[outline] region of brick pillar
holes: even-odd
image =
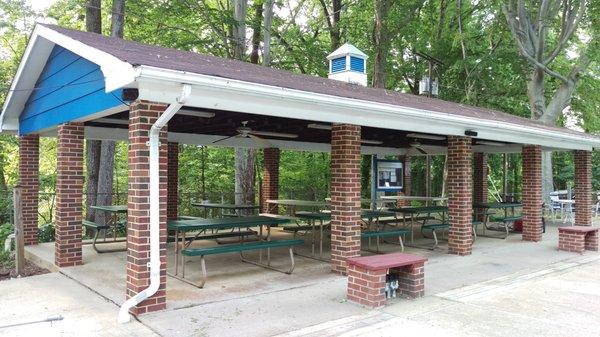
[[[168,178],[167,187],[167,220],[176,219],[178,216],[178,180],[179,148],[179,144],[175,142],[169,142],[167,152],[168,150],[168,155],[167,174]]]
[[[67,123],[58,127],[57,176],[56,190],[55,243],[55,264],[60,267],[65,267],[83,264],[82,255],[82,231],[83,203],[83,193],[84,129],[83,123]]]
[[[575,225],[592,226],[592,181],[591,177],[592,173],[591,152],[578,150],[579,151],[574,151],[575,175],[575,195],[576,199],[575,212]]]
[[[22,189],[22,218],[24,233],[25,245],[33,245],[37,244],[38,224],[38,207],[39,185],[39,137],[36,133],[19,137],[19,184]]]
[[[474,169],[473,176],[473,203],[487,203],[488,199],[488,175],[487,158],[487,154],[479,152],[473,154],[473,159],[474,163],[473,168]],[[484,215],[480,212],[477,216],[477,220],[482,221],[484,220]]]
[[[331,152],[331,185],[331,265],[332,271],[346,275],[346,258],[360,256],[360,235],[361,207],[360,203],[361,183],[360,165],[361,161],[361,130],[360,126],[345,124],[334,124],[332,129]]]
[[[522,239],[526,241],[532,241],[536,242],[542,240],[542,208],[543,204],[542,197],[542,151],[540,146],[535,146],[529,145],[522,148],[522,172],[522,185],[523,221]]]
[[[149,286],[150,279],[150,269],[147,264],[150,260],[150,235],[149,148],[147,144],[149,140],[149,131],[152,125],[168,106],[164,104],[137,100],[130,105],[129,124],[129,148],[128,152],[129,174],[127,249],[127,287],[126,296],[128,299]],[[167,133],[164,129],[160,135],[160,162],[159,167],[160,187],[160,235],[161,245],[160,250],[161,266],[160,287],[156,294],[141,303],[131,311],[136,315],[159,310],[166,309],[166,241],[167,237],[166,220],[167,180]]]
[[[448,136],[448,154],[447,162],[448,172],[447,176],[448,194],[448,216],[450,225],[449,232],[448,245],[450,254],[465,255],[470,255],[472,250],[472,191],[471,187],[472,181],[472,158],[471,139],[467,137],[455,136]]]
[[[274,204],[267,204],[266,200],[273,199],[278,199],[279,177],[280,149],[276,148],[265,148],[263,151],[264,158],[263,179],[261,189],[261,212],[265,213],[278,214],[278,206]]]

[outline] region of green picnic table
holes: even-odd
[[[286,206],[286,213],[293,216],[297,209],[298,208],[310,209],[316,211],[320,209],[329,207],[329,203],[325,201],[297,200],[299,199],[270,199],[266,201],[268,204],[272,204],[277,205]]]
[[[117,252],[126,251],[126,248],[122,249],[106,249],[102,250],[97,247],[99,235],[103,233],[103,243],[122,242],[126,240],[117,240],[117,230],[120,225],[119,220],[119,215],[127,214],[127,205],[95,205],[89,207],[95,210],[107,213],[109,217],[105,219],[105,223],[101,224],[92,221],[84,220],[82,222],[83,226],[94,231],[94,237],[92,242],[92,246],[95,251],[99,253]],[[113,233],[113,237],[112,241],[106,241],[106,230],[112,228]]]
[[[414,229],[415,217],[419,215],[426,215],[423,221],[422,226],[426,225],[428,219],[435,213],[441,214],[442,218],[442,222],[445,222],[445,216],[448,211],[448,206],[425,206],[423,207],[407,207],[389,208],[388,211],[399,213],[403,215],[403,223],[406,228],[406,216],[408,215],[411,221],[410,225],[411,239],[411,244],[414,243]]]
[[[208,231],[213,231],[233,229],[238,229],[256,227],[260,227],[259,237],[262,241],[263,226],[267,226],[267,234],[266,241],[270,241],[270,230],[271,226],[287,223],[288,219],[277,218],[265,216],[249,216],[247,217],[217,218],[207,219],[192,219],[172,220],[168,221],[167,225],[168,229],[175,232],[175,252],[176,256],[175,271],[176,276],[178,273],[178,268],[181,252],[180,246],[185,249],[195,240],[204,238],[200,236]],[[192,240],[186,240],[186,233],[192,231],[197,232]],[[216,235],[209,235],[209,239],[214,239]],[[268,259],[270,259],[270,251],[267,250]]]
[[[505,233],[505,237],[489,236],[487,237],[504,239],[508,237],[509,233],[509,223],[514,223],[514,221],[519,220],[522,216],[515,216],[515,208],[523,207],[521,203],[500,202],[494,202],[490,203],[477,203],[473,204],[473,208],[479,211],[483,216],[483,231],[482,236],[486,236],[485,231],[486,229],[491,230],[498,230],[501,228],[489,227],[489,219],[490,215],[488,210],[497,210],[501,209],[504,210],[504,218],[500,218],[499,220],[503,225]],[[511,211],[511,216],[508,216],[508,212],[509,208]]]
[[[320,221],[319,232],[319,259],[323,260],[323,244],[324,234],[323,236],[324,221],[331,221],[331,212],[319,212],[299,211],[294,214],[298,218],[307,221],[312,234],[311,247],[312,257],[315,258],[316,232],[316,222]],[[378,223],[378,219],[383,216],[395,216],[393,212],[382,210],[374,210],[366,209],[361,211],[361,218],[368,220],[367,225],[370,227],[374,218],[376,223]],[[305,229],[301,225],[296,228]]]
[[[242,211],[255,211],[261,208],[259,205],[245,204],[237,204],[219,203],[197,202],[192,202],[191,205],[196,207],[205,208],[205,218],[209,210],[213,210],[214,211],[218,210],[221,217],[223,216],[223,210],[228,210],[233,212],[232,215],[241,216]]]

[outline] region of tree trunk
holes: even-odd
[[[550,193],[554,190],[553,176],[552,161],[552,151],[542,151],[542,196],[544,202],[549,202],[549,197]]]
[[[86,191],[87,189],[86,202],[86,219],[94,222],[95,214],[94,210],[89,207],[96,204],[98,183],[98,178],[100,163],[101,142],[97,140],[86,140],[86,154],[87,178]],[[86,4],[86,11],[85,22],[87,31],[102,34],[101,23],[101,0],[88,0]]]
[[[270,47],[271,43],[271,35],[273,12],[273,6],[274,0],[266,0],[264,4],[264,17],[263,40],[263,65],[269,67],[271,63]]]
[[[124,28],[125,0],[113,0],[112,10],[111,17],[111,36],[116,37],[123,38]]]
[[[252,41],[252,49],[250,57],[250,62],[254,64],[258,64],[259,58],[259,53],[261,38],[261,27],[263,19],[263,7],[261,2],[255,1],[253,5],[254,12],[254,16],[252,24],[253,33],[251,43]]]
[[[86,201],[86,219],[89,221],[94,221],[95,217],[95,211],[89,207],[95,205],[96,205],[98,186],[98,181],[100,161],[101,145],[101,141],[97,140],[86,140],[86,153],[87,177],[88,175],[86,190],[87,190]]]
[[[98,174],[98,181],[96,205],[111,205],[112,203],[114,161],[115,157],[115,141],[103,140],[101,143],[100,159],[101,165]],[[95,222],[100,223],[105,223],[105,212],[97,212],[95,215]]]
[[[236,148],[235,151],[235,203],[239,204],[254,203],[255,170],[254,169],[256,152],[254,149]],[[245,54],[246,14],[247,0],[232,0],[233,10],[233,14],[235,22],[232,30],[233,34],[234,48],[234,59],[243,60]]]
[[[85,21],[86,25],[86,31],[100,34],[102,33],[101,22],[101,0],[87,0],[86,11]]]
[[[254,193],[255,169],[255,165],[256,149],[235,148],[235,204],[252,204],[255,202]]]
[[[100,163],[98,171],[97,188],[96,205],[111,205],[113,202],[113,191],[115,151],[115,141],[109,140],[102,140],[100,146]],[[111,19],[111,36],[121,38],[123,37],[125,0],[113,0]],[[94,215],[95,222],[100,223],[105,223],[105,212],[99,212]]]
[[[233,36],[233,42],[234,48],[233,53],[234,59],[243,60],[245,54],[246,40],[245,33],[246,35],[246,26],[245,22],[246,18],[246,12],[247,4],[246,0],[232,0],[233,10],[233,17],[235,22],[232,30]]]
[[[374,64],[374,71],[373,75],[372,86],[376,88],[386,88],[386,68],[387,55],[389,51],[390,34],[388,33],[387,20],[388,15],[392,2],[391,0],[375,0],[374,7],[375,5],[375,22],[372,40],[376,48]]]

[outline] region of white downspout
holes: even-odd
[[[159,189],[159,149],[160,145],[159,138],[160,131],[185,103],[191,92],[191,85],[183,84],[181,95],[171,104],[166,109],[163,113],[152,126],[149,135],[149,173],[150,179],[149,183],[150,195],[150,260],[149,264],[150,272],[150,283],[149,287],[143,290],[123,303],[119,311],[118,320],[119,323],[125,323],[130,321],[130,317],[129,310],[154,294],[158,291],[160,283],[160,230]]]

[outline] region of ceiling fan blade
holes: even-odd
[[[426,155],[427,153],[424,149],[419,146],[417,147],[415,147],[420,153]]]
[[[274,132],[264,131],[254,131],[254,130],[249,133],[260,136],[272,137],[285,138],[293,139],[298,137],[299,136],[295,134],[285,133]]]
[[[265,147],[270,148],[275,147],[275,146],[266,140],[262,138],[256,136],[252,134],[248,134],[248,137],[261,143],[265,145]]]
[[[237,136],[238,135],[234,135],[232,136],[227,136],[217,140],[213,141],[212,144],[213,144],[229,139]]]

